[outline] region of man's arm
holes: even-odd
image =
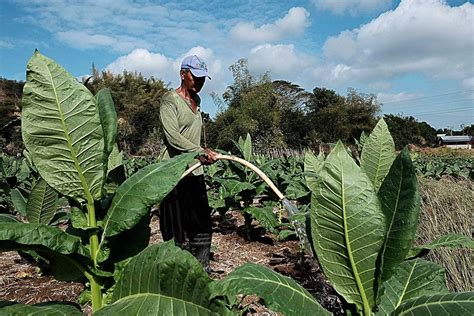
[[[171,101],[167,99],[163,99],[160,108],[160,118],[165,136],[168,143],[171,146],[175,149],[181,152],[189,152],[198,151],[202,149],[202,148],[194,144],[180,134],[179,130],[176,107],[174,105]]]

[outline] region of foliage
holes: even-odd
[[[414,157],[414,164],[418,173],[426,177],[437,179],[439,179],[444,176],[450,176],[456,179],[467,179],[474,180],[474,171],[473,167],[474,163],[474,158],[466,158],[432,157],[420,154]]]
[[[360,168],[341,143],[338,144],[326,159],[316,175],[315,181],[311,181],[312,196],[310,229],[315,252],[322,269],[334,287],[352,307],[357,314],[370,315],[380,307],[383,314],[390,313],[395,310],[395,314],[404,313],[406,309],[416,308],[419,302],[436,301],[437,297],[432,295],[445,290],[442,272],[433,264],[429,264],[423,261],[405,261],[414,239],[419,215],[420,199],[415,171],[406,147],[393,161],[373,158],[368,160],[375,164],[375,168]],[[378,143],[379,150],[388,153],[394,153],[393,143],[386,140],[391,137],[384,122],[380,121],[363,146],[362,153]],[[455,311],[460,306],[466,310],[470,310],[474,307],[472,302],[464,304],[465,300],[457,300],[462,296],[466,296],[467,300],[472,300],[473,292],[442,296],[446,300],[442,307]],[[385,168],[380,179],[381,185],[379,190],[372,170],[382,170],[381,166]],[[384,153],[370,150],[370,155],[374,157],[383,157]],[[380,146],[380,144],[392,144],[387,146]],[[405,292],[396,289],[401,287]]]
[[[0,144],[0,148],[12,156],[22,152],[23,148],[22,144],[20,131],[19,127],[20,123],[19,117],[19,113],[21,109],[21,103],[22,91],[24,83],[23,81],[8,80],[0,77]]]
[[[195,154],[191,153],[157,164],[147,166],[119,186],[114,194],[109,195],[104,188],[108,180],[107,171],[109,156],[113,150],[116,132],[116,119],[113,102],[106,92],[100,92],[96,98],[72,76],[49,58],[36,51],[27,66],[27,82],[24,89],[22,129],[25,145],[31,154],[32,161],[46,183],[68,198],[78,207],[71,218],[73,228],[65,232],[57,228],[43,224],[23,223],[2,223],[2,249],[34,250],[55,268],[62,278],[86,278],[91,286],[93,309],[98,310],[102,305],[102,289],[108,289],[111,285],[114,263],[134,255],[146,246],[149,236],[135,233],[132,239],[129,235],[134,228],[147,232],[139,225],[143,225],[149,207],[162,199],[176,184],[185,168]],[[33,205],[42,213],[46,204],[41,200]],[[65,267],[69,269],[67,273],[63,272]]]
[[[409,144],[414,144],[420,146],[431,146],[435,145],[437,140],[436,135],[436,130],[425,122],[419,122],[413,117],[406,117],[402,115],[386,114],[384,118],[392,135],[397,149],[400,149]]]
[[[86,84],[89,89],[95,94],[104,88],[109,88],[118,114],[118,139],[119,147],[125,152],[129,154],[135,154],[158,155],[160,148],[161,131],[159,119],[159,104],[162,96],[167,90],[165,83],[152,77],[146,79],[140,74],[125,71],[121,74],[116,74],[106,71],[99,72],[93,66],[93,77],[88,80]]]
[[[334,142],[340,139],[344,141],[352,141],[352,139],[359,136],[362,131],[369,131],[375,126],[376,120],[376,116],[380,108],[375,95],[367,95],[358,93],[353,89],[349,89],[346,97],[338,95],[335,91],[317,87],[313,90],[313,94],[308,103],[308,116],[315,134],[322,142]]]
[[[216,147],[226,150],[232,149],[232,139],[236,139],[241,135],[249,134],[254,135],[254,145],[255,149],[267,149],[284,147],[283,135],[280,128],[281,118],[274,87],[267,76],[263,76],[259,81],[255,80],[249,73],[246,60],[239,60],[235,65],[229,66],[234,76],[234,83],[228,87],[223,96],[228,108],[217,114],[215,120],[212,125],[212,130],[208,131],[209,139],[211,144]]]

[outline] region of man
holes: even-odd
[[[208,77],[208,71],[205,63],[195,55],[186,57],[182,62],[180,71],[181,85],[177,89],[167,92],[162,98],[160,109],[160,119],[163,127],[165,147],[161,158],[166,159],[186,152],[205,151],[206,155],[199,160],[206,165],[215,162],[216,153],[208,149],[204,149],[200,146],[202,122],[199,93]],[[191,175],[181,180],[177,185],[160,204],[160,230],[165,241],[174,238],[176,244],[188,250],[202,263],[206,270],[210,271],[209,265],[212,231],[211,220],[206,188],[202,168],[200,168]]]

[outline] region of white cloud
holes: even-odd
[[[311,2],[317,7],[324,10],[327,10],[335,14],[343,14],[347,12],[354,14],[360,12],[369,11],[373,11],[388,8],[391,4],[393,0],[360,0],[356,1],[352,0],[312,0]]]
[[[132,72],[140,72],[144,77],[157,76],[158,78],[165,77],[160,74],[169,75],[173,69],[173,62],[174,61],[159,53],[152,53],[145,49],[135,49],[127,55],[118,58],[105,68],[113,73],[121,73],[125,70]]]
[[[377,96],[378,101],[384,104],[397,104],[401,103],[405,101],[409,101],[420,98],[424,96],[423,93],[413,93],[401,92],[399,93],[378,93]]]
[[[265,24],[257,28],[253,22],[240,22],[231,29],[230,34],[233,39],[242,42],[258,43],[273,42],[277,41],[288,36],[294,36],[302,34],[305,28],[310,25],[309,18],[309,12],[305,9],[301,7],[292,7],[283,18],[277,20],[273,23],[269,24]]]
[[[119,74],[126,70],[130,72],[136,72],[140,73],[145,77],[153,76],[156,78],[161,79],[166,83],[170,83],[172,87],[176,87],[180,84],[179,77],[179,71],[182,59],[186,56],[193,55],[197,55],[201,59],[207,63],[210,75],[212,79],[207,81],[203,91],[222,91],[225,86],[223,85],[224,73],[221,60],[215,58],[212,49],[197,46],[190,49],[186,52],[176,58],[171,58],[159,53],[153,53],[145,49],[136,49],[126,55],[121,56],[107,66],[106,69],[114,73]]]
[[[9,49],[14,48],[14,46],[11,42],[0,40],[0,49]]]
[[[295,51],[294,45],[285,45],[279,44],[275,45],[267,44],[257,46],[252,49],[248,58],[248,65],[251,70],[258,73],[270,72],[272,78],[288,78],[300,74],[309,63],[308,57],[303,56]]]
[[[399,6],[395,9],[382,14],[377,18],[357,29],[342,32],[336,37],[329,38],[324,45],[323,50],[328,61],[333,64],[333,80],[358,80],[369,81],[393,78],[402,75],[415,72],[424,74],[435,79],[462,79],[473,76],[474,66],[474,39],[472,35],[474,20],[474,4],[466,3],[458,7],[451,7],[441,0],[402,0]],[[342,73],[340,65],[345,65]]]
[[[136,38],[128,36],[111,36],[100,34],[91,34],[81,31],[66,31],[56,33],[57,38],[73,47],[81,49],[102,48],[104,47],[113,49],[114,51],[125,52],[130,51],[135,48],[149,48],[151,45],[146,41]]]

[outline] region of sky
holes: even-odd
[[[382,106],[382,115],[388,113],[414,116],[419,121],[425,121],[435,128],[457,128],[474,123],[474,1],[416,0],[312,0],[300,1],[230,0],[224,1],[204,0],[189,1],[103,0],[0,0],[0,77],[24,81],[26,65],[35,49],[56,61],[77,78],[90,74],[93,62],[97,69],[120,73],[124,70],[140,72],[145,76],[161,79],[171,87],[178,87],[180,62],[186,56],[196,54],[207,63],[212,80],[207,80],[201,94],[203,111],[215,115],[219,109],[210,96],[212,92],[220,96],[233,81],[229,66],[246,57],[251,72],[257,77],[268,72],[272,80],[282,79],[293,82],[311,92],[316,86],[332,89],[344,96],[351,87],[362,93],[376,95]]]

